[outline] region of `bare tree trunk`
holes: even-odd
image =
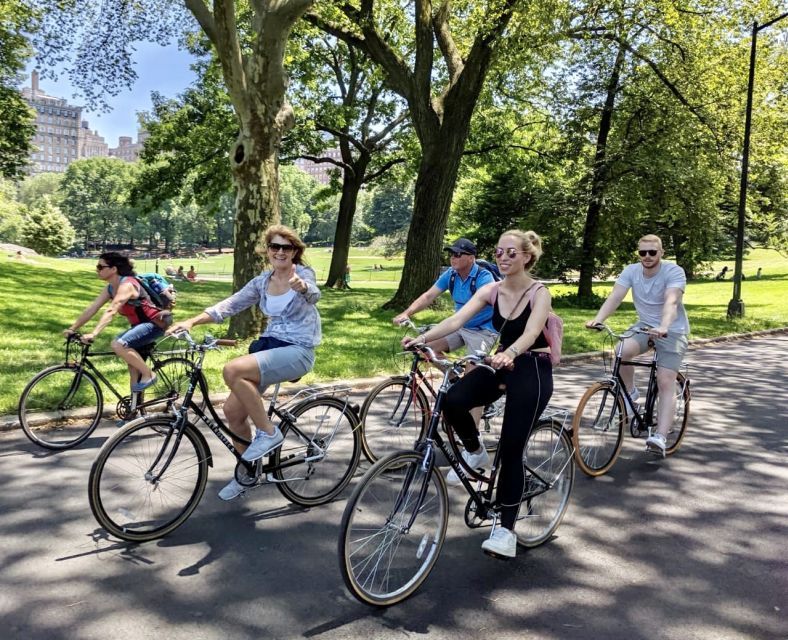
[[[422,141],[423,154],[415,186],[414,211],[409,230],[403,270],[398,289],[393,298],[384,305],[385,309],[401,310],[432,285],[438,274],[444,234],[463,149],[467,134],[463,128],[445,124],[431,142]]]
[[[362,156],[354,165],[354,170],[345,169],[343,175],[342,193],[339,206],[339,211],[330,266],[325,286],[330,287],[341,286],[344,282],[344,275],[346,270],[351,240],[353,220],[355,215],[359,191],[362,185],[369,159]]]
[[[578,289],[578,297],[588,299],[593,295],[592,280],[595,271],[600,222],[604,195],[609,175],[607,156],[607,142],[612,126],[616,95],[619,88],[620,71],[626,55],[622,46],[618,51],[607,87],[606,99],[601,115],[594,160],[589,203],[584,227]]]

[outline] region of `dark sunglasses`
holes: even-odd
[[[654,257],[658,254],[658,250],[639,250],[638,253],[640,257],[644,257],[647,255],[653,257]]]
[[[519,253],[527,253],[523,250],[518,250],[512,247],[505,249],[501,247],[497,247],[495,251],[495,257],[499,258],[506,254],[510,259],[515,257]]]
[[[98,264],[96,266],[96,270],[100,272],[101,271],[106,268],[111,268],[110,265],[106,265]]]
[[[450,250],[446,250],[449,255],[449,257],[456,258],[458,258],[464,255],[466,255],[462,252],[458,252]]]
[[[296,247],[291,244],[283,244],[271,242],[272,243],[268,243],[268,249],[275,252],[282,251],[289,252],[294,251]]]

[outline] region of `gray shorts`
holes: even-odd
[[[664,368],[679,372],[683,359],[688,347],[688,340],[686,335],[682,334],[673,334],[669,333],[665,338],[653,338],[658,358],[657,364],[659,368]],[[639,344],[641,354],[649,349],[648,344],[650,336],[642,333],[637,333],[631,337]],[[632,329],[647,326],[641,323],[638,323],[629,328]]]
[[[469,329],[463,328],[444,337],[449,346],[449,351],[455,351],[464,345],[469,353],[481,350],[489,353],[496,342],[498,338],[498,334],[492,331],[481,329]]]
[[[258,352],[252,354],[257,360],[260,376],[259,390],[262,394],[268,386],[281,382],[291,381],[301,377],[313,369],[315,358],[314,349],[292,345]]]

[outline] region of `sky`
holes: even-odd
[[[185,89],[196,77],[189,67],[193,59],[187,52],[179,50],[175,44],[164,47],[154,43],[143,42],[137,44],[137,50],[133,57],[138,78],[131,90],[125,90],[108,100],[111,110],[106,113],[83,111],[83,119],[87,119],[91,130],[98,130],[110,147],[118,146],[118,136],[131,136],[135,141],[137,136],[136,112],[151,110],[150,95],[152,91],[157,91],[168,97],[174,97]],[[39,81],[40,89],[49,95],[67,99],[69,103],[75,106],[84,106],[84,102],[70,83],[65,73],[58,73],[60,79],[56,81],[42,75]],[[37,66],[33,58],[28,65],[26,86],[30,86],[30,72]]]

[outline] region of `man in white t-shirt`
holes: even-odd
[[[640,262],[628,265],[620,275],[612,291],[592,320],[585,324],[590,328],[606,320],[618,307],[630,288],[639,322],[633,326],[648,328],[648,335],[640,333],[626,339],[623,345],[622,356],[624,360],[630,360],[648,349],[648,339],[652,336],[658,356],[657,379],[660,396],[657,431],[646,440],[647,449],[665,455],[666,437],[673,421],[676,400],[675,389],[677,374],[688,346],[689,322],[682,300],[687,278],[682,268],[673,263],[661,261],[664,253],[660,237],[653,235],[646,235],[639,240],[638,247]],[[620,374],[633,400],[639,395],[634,386],[634,366],[621,366]]]

